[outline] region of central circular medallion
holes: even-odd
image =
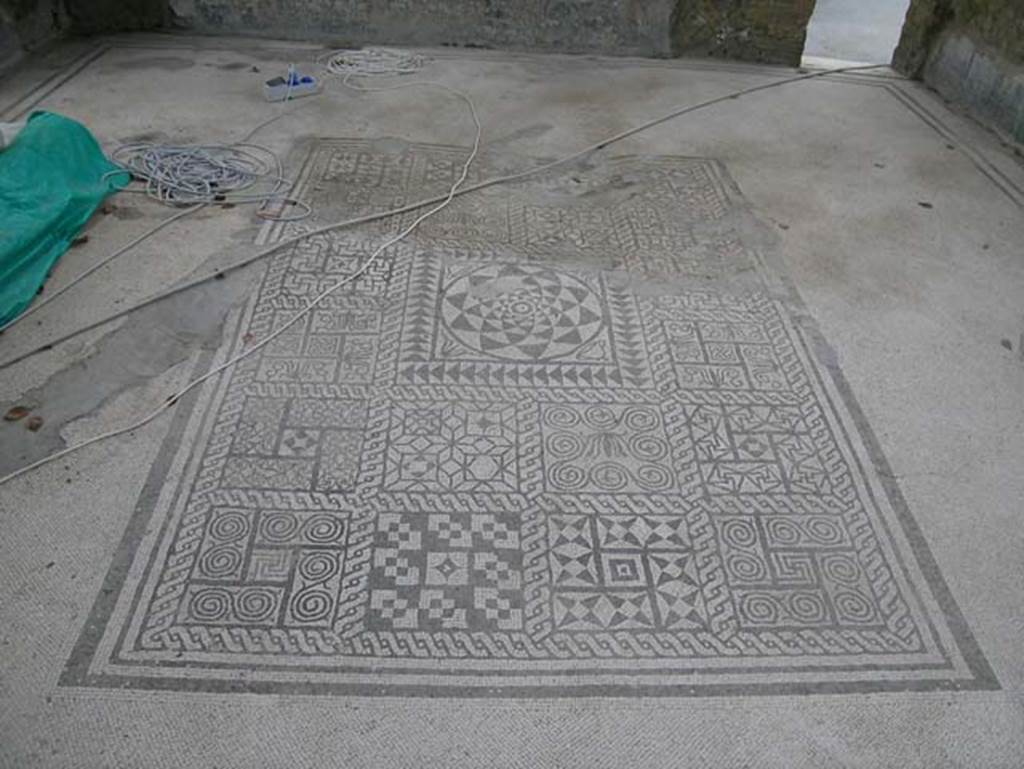
[[[444,292],[441,305],[443,322],[452,335],[466,347],[490,356],[519,361],[541,361],[567,357],[593,340],[603,327],[603,313],[599,297],[580,280],[564,272],[543,266],[496,264],[479,268],[453,281]]]

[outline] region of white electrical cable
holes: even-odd
[[[129,173],[132,179],[144,181],[146,194],[160,202],[183,205],[224,200],[230,195],[240,194],[268,175],[271,169],[263,159],[241,148],[215,145],[167,145],[142,142],[121,145],[110,155],[111,159]]]
[[[142,190],[121,190],[125,192],[141,192],[161,203],[173,205],[260,203],[259,217],[279,221],[294,221],[308,217],[312,210],[306,203],[285,197],[283,189],[292,185],[283,176],[283,166],[275,153],[264,146],[239,142],[229,145],[171,145],[140,142],[118,146],[111,155],[111,160],[123,170],[110,172],[108,176],[128,173],[133,180],[145,183]],[[273,202],[300,207],[299,212],[287,216],[266,214],[263,207]],[[269,189],[257,189],[261,183],[269,185]]]
[[[0,478],[1,485],[50,462],[98,442],[131,432],[149,423],[178,402],[186,393],[260,349],[282,333],[337,290],[360,277],[377,259],[384,250],[408,236],[423,221],[448,206],[455,197],[500,184],[514,182],[573,161],[600,149],[680,116],[747,95],[788,84],[845,72],[881,68],[889,65],[879,64],[847,67],[804,74],[745,89],[675,110],[625,130],[564,157],[521,172],[493,178],[462,188],[471,164],[478,154],[482,136],[482,127],[474,103],[466,94],[443,84],[427,81],[375,88],[356,86],[357,90],[375,92],[424,85],[436,87],[456,95],[468,105],[476,127],[475,143],[459,178],[446,194],[386,211],[337,222],[285,239],[241,261],[223,268],[212,275],[152,297],[127,311],[152,302],[250,263],[295,243],[325,232],[378,220],[435,204],[439,204],[417,217],[407,228],[381,245],[357,271],[329,287],[286,323],[251,347],[198,378],[170,396],[155,410],[136,422],[124,427],[98,435],[43,458]],[[343,84],[351,88],[350,78],[359,72],[346,72]],[[336,74],[328,57],[328,71]],[[17,361],[7,361],[1,368]]]
[[[110,322],[151,304],[247,266],[280,250],[310,237],[330,231],[347,228],[410,212],[439,202],[444,196],[435,196],[392,209],[343,220],[279,241],[271,246],[218,269],[208,274],[156,293],[131,306],[91,323],[0,363],[0,371],[83,333]],[[884,68],[888,64],[874,64],[845,67],[800,75],[737,91],[673,111],[590,146],[570,155],[516,174],[488,179],[459,189],[455,196],[461,196],[500,184],[514,182],[573,161],[613,143],[672,119],[757,92],[810,79],[847,72]],[[249,135],[284,116],[283,112],[260,124]]]
[[[430,61],[427,57],[408,51],[392,49],[341,49],[319,57],[317,61],[322,64],[328,73],[344,77],[352,76],[367,77],[385,77],[412,74],[422,69]]]
[[[445,196],[436,196],[391,209],[343,220],[279,241],[267,248],[217,269],[213,272],[153,294],[137,303],[34,348],[0,363],[0,371],[47,350],[76,336],[129,314],[144,307],[212,280],[222,278],[228,273],[243,268],[284,248],[318,234],[376,221],[416,210],[439,202]],[[457,197],[497,185],[518,181],[573,161],[623,139],[675,118],[753,93],[811,79],[848,72],[885,68],[888,64],[852,66],[804,74],[737,91],[686,107],[680,108],[608,138],[570,155],[515,174],[493,178],[460,188],[456,193]],[[285,115],[281,113],[258,125],[246,138]]]
[[[247,143],[256,133],[287,114],[284,106],[290,100],[287,94],[278,114],[252,128],[243,138],[231,145],[212,145],[214,152],[211,157],[242,147],[256,147],[272,159],[276,167],[275,177],[277,181],[272,193],[252,196],[250,200],[242,201],[234,197],[229,200],[212,198],[199,200],[196,204],[168,217],[125,245],[108,255],[60,288],[47,294],[44,298],[34,302],[19,315],[0,326],[1,333],[46,306],[92,274],[169,225],[192,214],[211,203],[257,202],[261,204],[256,214],[260,218],[272,221],[295,221],[308,218],[313,211],[307,203],[277,194],[285,184],[282,164],[276,153],[262,146]],[[211,174],[185,172],[184,179],[162,168],[157,169],[157,177],[170,178],[170,189],[166,192],[160,191],[160,184],[154,179],[151,196],[162,202],[179,202],[173,191],[174,186],[183,185],[188,188],[203,187],[210,188],[213,179],[220,174],[231,180],[228,186],[239,188],[243,180],[243,166],[248,161],[243,158],[240,166],[214,170]],[[164,150],[173,149],[168,145],[154,145],[137,143],[133,145],[123,145],[114,151],[112,158],[122,154],[128,165],[135,163],[160,165]],[[276,202],[281,206],[292,205],[303,209],[299,214],[287,217],[268,213],[267,208]],[[289,94],[290,96],[293,69],[289,67]],[[142,148],[153,150],[144,160]],[[111,171],[104,178],[125,172]],[[256,159],[252,162],[257,169],[262,160]],[[151,185],[147,182],[147,193]],[[132,192],[124,188],[121,192]]]
[[[311,300],[305,307],[277,329],[245,350],[192,381],[169,397],[154,410],[140,419],[124,427],[103,433],[67,447],[8,474],[0,478],[0,486],[39,467],[61,458],[88,446],[138,429],[153,421],[165,411],[170,409],[188,392],[258,351],[283,333],[336,291],[357,279],[374,264],[385,250],[407,237],[424,221],[449,205],[468,176],[469,169],[479,153],[482,137],[483,128],[474,104],[466,94],[446,85],[429,81],[420,81],[402,85],[359,90],[382,91],[418,86],[435,87],[457,96],[468,106],[475,128],[475,135],[472,148],[457,179],[439,204],[420,215],[410,224],[396,235],[384,241],[355,272],[336,282]]]
[[[305,202],[285,196],[283,191],[292,185],[284,176],[283,164],[275,152],[262,145],[250,143],[251,137],[265,126],[283,116],[298,77],[294,65],[290,64],[287,77],[288,86],[279,113],[251,130],[241,139],[229,145],[175,145],[140,142],[123,144],[114,150],[109,159],[121,167],[121,171],[113,171],[104,176],[128,174],[133,181],[143,181],[143,190],[121,190],[125,192],[142,192],[161,203],[174,205],[258,203],[257,217],[273,221],[298,221],[311,215],[313,209]],[[283,211],[288,206],[300,209],[286,216]],[[262,190],[254,189],[261,183],[269,183],[271,188]],[[268,208],[275,203],[281,213],[271,213]]]
[[[294,221],[308,218],[313,211],[307,203],[278,195],[280,188],[287,183],[283,176],[283,167],[276,153],[261,145],[250,144],[249,140],[263,128],[284,116],[296,72],[293,64],[289,65],[287,93],[278,114],[257,125],[236,143],[229,145],[166,145],[141,142],[120,145],[109,157],[124,170],[108,172],[105,177],[126,173],[145,182],[145,193],[159,202],[173,204],[193,203],[191,207],[166,219],[98,262],[64,286],[29,306],[23,313],[0,326],[0,333],[38,311],[101,268],[168,225],[197,211],[207,204],[255,202],[262,203],[256,215],[272,221]],[[423,56],[402,51],[368,49],[348,51],[336,51],[320,59],[327,74],[344,76],[343,84],[347,87],[366,92],[388,90],[393,88],[367,88],[351,85],[352,76],[372,77],[410,74],[422,68],[428,60]],[[275,162],[274,188],[268,193],[245,195],[239,194],[272,173],[266,162],[267,156]],[[297,216],[266,215],[265,210],[274,200],[304,208]],[[438,83],[430,83],[436,87],[464,96]],[[250,148],[262,152],[266,157],[262,158],[251,152]],[[403,84],[394,88],[405,88],[416,84]]]
[[[28,317],[59,297],[93,273],[168,225],[197,211],[207,204],[202,203],[185,209],[165,219],[136,238],[107,256],[77,276],[67,284],[49,293],[41,299],[33,303],[20,314],[0,326],[0,333]]]

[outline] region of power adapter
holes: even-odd
[[[316,77],[309,75],[301,75],[293,67],[289,67],[287,77],[276,77],[264,82],[264,97],[270,102],[278,102],[315,94],[320,91],[320,83]]]

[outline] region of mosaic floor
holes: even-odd
[[[987,687],[994,683],[838,371],[818,362],[823,345],[723,167],[702,159],[633,156],[466,196],[383,256],[366,276],[182,406],[63,679],[65,685],[274,692],[487,695],[767,693]],[[299,185],[317,213],[306,227],[415,200],[445,190],[459,171],[463,148],[323,138],[309,146]],[[306,239],[269,261],[260,289],[233,331],[235,351],[285,322],[310,298],[359,266],[384,236],[407,219]],[[526,165],[524,159],[489,157],[475,171],[481,178]],[[260,234],[268,242],[303,231],[280,224]]]

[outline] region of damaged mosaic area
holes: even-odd
[[[597,165],[462,197],[281,336],[183,406],[99,600],[64,675],[63,684],[242,691],[467,695],[672,694],[847,691],[993,686],[993,680],[894,486],[876,470],[885,465],[839,374],[818,362],[820,341],[723,168],[708,160],[672,157],[619,157]],[[466,155],[462,148],[324,138],[310,147],[299,185],[316,212],[309,223],[270,226],[260,237],[271,242],[346,216],[401,205],[448,189]],[[274,256],[235,333],[235,350],[286,322],[314,296],[362,265],[380,239],[412,221],[409,214],[355,230],[312,236]],[[474,170],[482,179],[524,164],[521,159],[489,157]]]

